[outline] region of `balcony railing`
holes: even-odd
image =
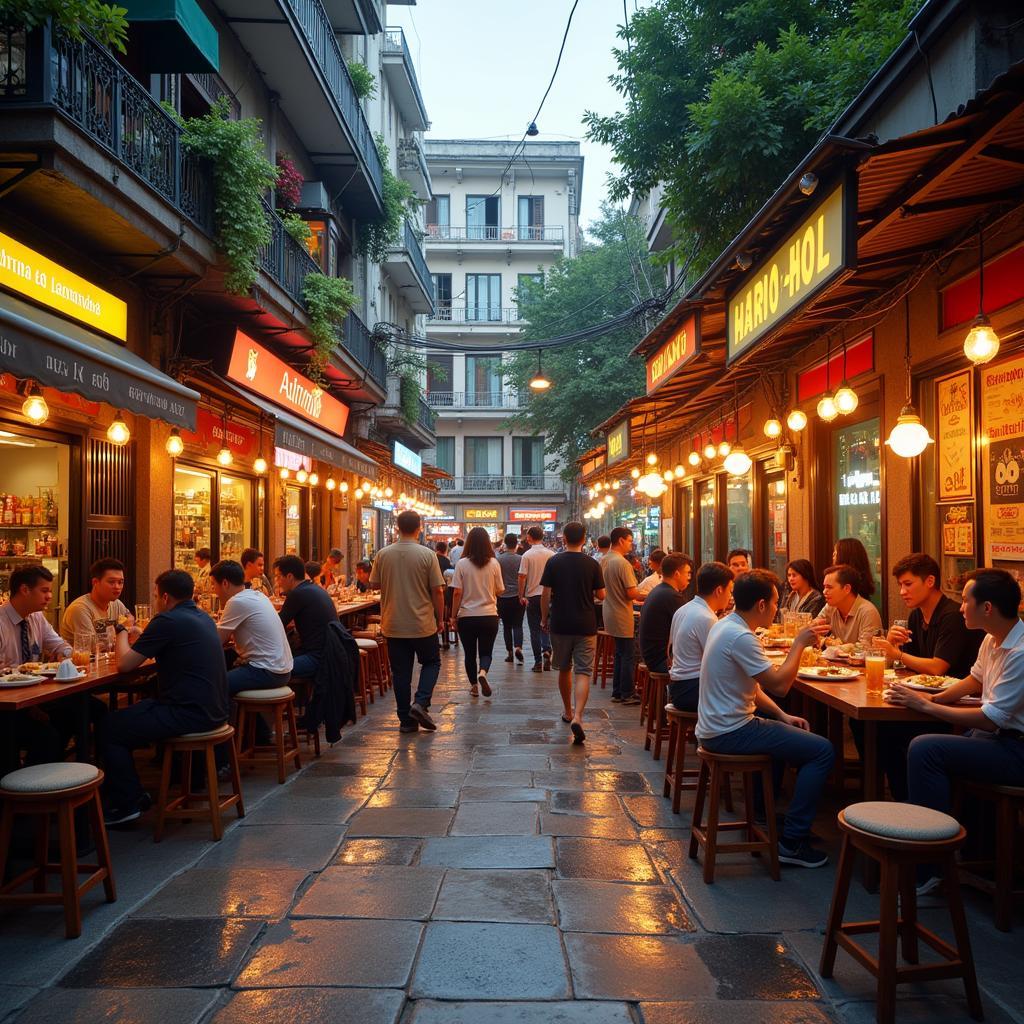
[[[369,377],[382,387],[386,388],[387,371],[386,366],[386,357],[366,326],[355,313],[350,312],[345,321],[343,344],[346,350],[367,370]]]
[[[436,417],[429,405],[423,398],[419,398],[419,412],[418,421],[420,426],[428,432],[433,433],[435,429]]]
[[[562,244],[564,237],[564,230],[562,225],[524,225],[505,227],[486,225],[456,226],[437,224],[428,224],[426,229],[427,241],[474,241],[508,243],[523,242],[546,242]]]
[[[264,212],[271,227],[271,241],[259,251],[259,266],[273,279],[298,303],[305,306],[304,291],[305,281],[310,274],[320,272],[320,267],[312,258],[306,248],[289,234],[280,218],[266,199],[263,199]]]
[[[184,150],[178,125],[141,85],[107,50],[86,34],[76,41],[60,28],[46,25],[29,32],[20,27],[0,27],[0,106],[48,104],[55,107],[100,147],[106,150],[174,208],[210,236],[215,232],[210,170],[202,159]]]
[[[427,401],[432,408],[439,409],[518,409],[520,404],[518,394],[498,391],[482,392],[460,392],[432,391],[427,394]]]
[[[521,316],[518,309],[513,307],[489,307],[485,306],[455,307],[437,301],[435,311],[427,318],[431,321],[438,321],[460,323],[521,323]]]
[[[433,281],[424,256],[418,235],[406,219],[403,225],[403,232],[401,246],[407,254],[426,295],[430,296],[430,302],[434,302],[434,290]]]
[[[542,474],[522,476],[488,475],[467,475],[437,482],[442,491],[516,495],[523,492],[542,492],[546,493],[565,492],[566,484],[559,476]]]
[[[385,40],[383,51],[385,55],[397,53],[401,54],[419,108],[425,119],[426,109],[421,92],[410,52],[406,42],[403,30],[399,27],[386,27]]]
[[[317,62],[355,142],[355,148],[375,186],[378,196],[383,194],[383,169],[374,139],[361,108],[354,86],[339,48],[331,22],[320,0],[286,0]]]

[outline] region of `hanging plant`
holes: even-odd
[[[312,273],[306,277],[304,285],[304,301],[310,320],[309,334],[313,347],[308,368],[310,378],[316,383],[321,383],[331,353],[338,342],[337,332],[342,329],[346,318],[357,302],[352,283],[347,278],[329,277],[320,273]]]
[[[12,25],[23,25],[30,30],[45,23],[48,18],[52,18],[54,25],[64,30],[76,41],[81,41],[83,30],[88,32],[104,45],[125,54],[128,26],[126,8],[93,0],[0,0],[0,23]]]
[[[387,353],[387,365],[388,373],[399,377],[399,400],[402,417],[411,427],[419,422],[420,408],[420,400],[424,397],[421,376],[428,367],[428,362],[422,354],[410,348],[392,346]],[[429,365],[433,374],[439,379],[446,378],[446,372],[432,361]]]
[[[312,231],[306,221],[299,214],[282,210],[277,210],[284,228],[293,239],[305,248],[312,235]]]
[[[304,177],[286,153],[277,152],[277,176],[276,196],[279,206],[285,210],[292,210],[298,206],[301,201],[302,188],[305,181]]]
[[[262,197],[276,183],[278,171],[263,155],[262,121],[257,118],[231,120],[228,97],[220,97],[205,116],[183,119],[172,108],[164,107],[182,126],[182,147],[207,159],[212,163],[214,178],[214,200],[217,242],[228,263],[224,284],[226,291],[240,295],[248,294],[256,281],[260,248],[271,243],[271,232]]]
[[[389,152],[381,134],[375,138],[383,169],[383,181],[382,194],[384,209],[383,217],[376,221],[360,222],[358,234],[358,248],[371,262],[380,264],[386,261],[390,249],[398,245],[402,237],[402,228],[406,216],[414,211],[420,203],[412,186],[392,172],[387,164]]]
[[[375,95],[377,87],[376,79],[374,75],[366,65],[357,61],[347,62],[347,67],[357,97],[361,100]]]

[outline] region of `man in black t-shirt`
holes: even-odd
[[[322,658],[327,635],[327,626],[338,618],[332,599],[325,590],[307,579],[304,563],[297,555],[285,555],[274,561],[275,586],[286,596],[279,614],[284,627],[294,626],[298,634],[298,642],[294,649],[293,673],[296,677],[311,678],[316,676]]]
[[[552,661],[558,672],[558,685],[564,708],[563,721],[570,724],[575,744],[583,743],[585,736],[581,719],[589,695],[596,651],[597,620],[594,602],[605,597],[604,582],[600,565],[582,551],[586,530],[580,522],[566,523],[563,531],[565,550],[553,555],[545,564],[541,579],[541,629],[551,634]]]
[[[689,585],[692,572],[692,560],[686,554],[672,553],[665,556],[661,563],[662,582],[651,590],[642,607],[639,624],[639,646],[644,663],[651,672],[668,673],[669,669],[668,653],[672,619],[675,612],[686,601],[683,593]]]
[[[113,825],[135,820],[149,804],[135,770],[133,751],[150,743],[188,733],[209,731],[223,724],[228,718],[228,691],[226,667],[221,640],[213,619],[193,603],[194,580],[183,570],[167,570],[156,577],[153,608],[156,612],[144,631],[117,625],[117,670],[132,671],[154,657],[157,670],[157,698],[141,701],[106,716],[102,732],[105,770],[106,823]]]

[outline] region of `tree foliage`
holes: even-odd
[[[554,386],[546,393],[534,393],[527,384],[537,368],[537,352],[516,352],[502,369],[526,405],[507,424],[545,437],[547,453],[559,456],[564,465],[563,477],[575,479],[574,460],[594,443],[588,433],[624,403],[644,389],[644,365],[628,355],[645,333],[645,324],[635,323],[594,339],[543,351],[543,370]],[[518,306],[527,324],[522,333],[523,340],[541,341],[594,326],[659,292],[663,287],[662,273],[651,265],[642,226],[619,209],[605,206],[600,221],[591,229],[595,241],[583,247],[576,259],[561,259],[547,274],[543,283],[524,282],[517,293]]]
[[[616,201],[664,184],[663,204],[678,241],[676,255],[690,248],[692,238],[703,238],[703,254],[697,265],[707,265],[744,225],[827,128],[899,42],[921,0],[725,0],[709,5],[697,0],[658,0],[637,12],[619,35],[625,45],[613,49],[620,70],[610,80],[625,100],[625,110],[607,117],[591,111],[585,115],[589,137],[612,147],[619,172],[612,182],[611,195]]]
[[[361,100],[376,95],[377,85],[373,72],[363,63],[354,60],[347,63],[347,67],[357,98]]]
[[[383,172],[382,196],[384,208],[383,216],[377,220],[360,222],[358,229],[358,250],[374,263],[386,262],[390,248],[400,245],[405,217],[414,210],[419,202],[413,186],[393,173],[388,165],[389,149],[379,133],[376,137],[376,144],[381,161]]]
[[[0,0],[0,23],[23,25],[30,28],[43,24],[49,16],[76,40],[81,38],[82,31],[88,32],[104,45],[124,53],[128,26],[126,8],[93,0]]]

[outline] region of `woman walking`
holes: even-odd
[[[505,588],[502,572],[485,529],[475,526],[468,534],[462,555],[456,563],[452,585],[453,592],[452,617],[463,645],[465,665],[472,697],[478,696],[480,690],[486,698],[492,693],[487,677],[499,624],[497,600]]]

